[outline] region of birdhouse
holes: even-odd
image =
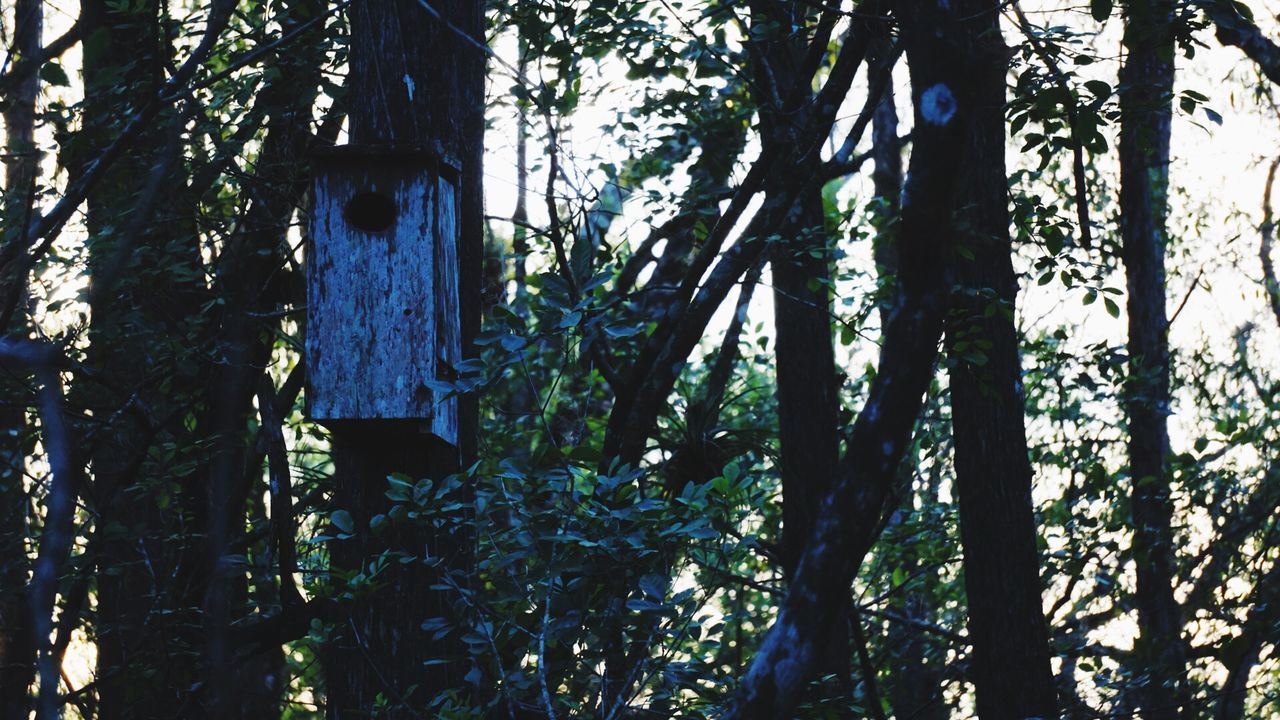
[[[308,301],[306,343],[309,415],[320,422],[385,419],[421,421],[429,432],[450,443],[457,443],[457,402],[441,384],[456,379],[455,368],[461,357],[457,252],[459,233],[459,171],[455,163],[430,150],[380,147],[348,146],[329,149],[316,157],[310,249],[307,261]]]

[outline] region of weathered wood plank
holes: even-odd
[[[308,274],[308,403],[310,416],[317,421],[376,419],[422,419],[433,434],[451,443],[457,442],[457,404],[431,383],[451,379],[461,354],[457,280],[457,218],[456,173],[427,153],[348,148],[321,157],[317,165]]]

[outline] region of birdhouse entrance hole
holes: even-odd
[[[398,210],[394,199],[383,193],[371,191],[364,191],[356,194],[345,204],[343,212],[344,218],[352,227],[367,233],[381,233],[391,228],[395,222]]]

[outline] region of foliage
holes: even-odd
[[[820,235],[815,257],[831,271],[807,289],[829,294],[843,442],[877,377],[884,308],[896,281],[869,246],[896,233],[899,209],[859,174],[875,150],[857,124],[884,77],[907,117],[908,68],[869,69],[829,109],[834,124],[812,139],[820,158],[795,151],[812,118],[766,137],[760,119],[792,96],[822,97],[860,23],[876,23],[896,43],[902,19],[874,3],[813,3],[788,26],[767,13],[788,3],[506,0],[489,3],[484,318],[470,357],[432,389],[479,400],[478,449],[456,473],[387,476],[384,509],[365,522],[334,500],[333,432],[306,419],[303,354],[309,153],[341,141],[348,105],[349,2],[89,2],[63,46],[58,16],[46,13],[45,56],[15,47],[1,70],[8,147],[0,276],[3,386],[0,550],[13,553],[0,578],[0,692],[11,674],[4,653],[36,635],[26,617],[52,618],[52,645],[30,641],[21,686],[75,717],[104,717],[134,702],[186,716],[321,718],[328,700],[326,653],[347,606],[384,591],[388,567],[433,567],[450,606],[415,618],[406,638],[460,651],[420,668],[460,676],[451,691],[426,698],[392,687],[366,710],[374,717],[405,717],[407,705],[437,717],[724,717],[792,580],[781,558],[784,498],[769,264]],[[1063,716],[1096,717],[1133,713],[1151,670],[1139,655],[1131,497],[1123,400],[1135,382],[1128,358],[1116,148],[1121,113],[1116,34],[1131,3],[1012,3],[1003,19],[1012,54],[1008,104],[1010,229],[1022,293],[1018,311],[979,291],[985,314],[1017,322],[1045,612]],[[1198,181],[1195,142],[1248,126],[1276,136],[1275,88],[1209,39],[1225,4],[1177,4],[1178,83],[1167,287],[1173,360],[1169,482],[1188,717],[1262,717],[1280,711],[1279,451],[1274,276],[1258,280],[1258,239],[1274,233],[1269,194],[1263,221],[1246,201]],[[986,365],[991,345],[976,323],[948,341],[902,466],[853,579],[845,664],[814,676],[796,718],[970,716],[974,691],[947,368]],[[810,182],[820,191],[820,227],[789,235],[770,202]],[[792,61],[814,71],[794,88],[773,86],[765,49],[784,40],[812,51]],[[467,562],[396,545],[395,537],[465,538]],[[333,560],[345,543],[371,538],[389,548],[348,569]],[[1232,14],[1277,37],[1275,20],[1235,5]],[[34,107],[34,141],[18,133],[22,103]],[[32,152],[42,152],[29,179],[12,169]],[[891,149],[899,159],[912,151],[909,131]],[[26,77],[39,80],[35,99],[17,91]],[[6,38],[23,18],[5,9]]]

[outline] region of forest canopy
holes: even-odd
[[[1276,7],[1223,0],[626,0],[12,0],[0,12],[3,193],[0,220],[0,720],[213,718],[774,719],[1258,718],[1280,716],[1280,289],[1276,274],[1274,187],[1280,163],[1280,17]]]

